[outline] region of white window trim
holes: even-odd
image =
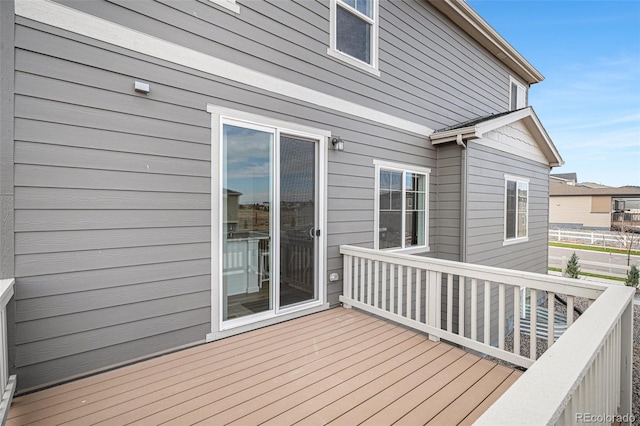
[[[380,77],[380,72],[378,68],[378,12],[379,14],[378,0],[373,0],[373,18],[370,18],[356,11],[357,16],[370,22],[372,26],[371,55],[371,64],[359,60],[347,54],[337,50],[337,12],[338,2],[343,3],[341,0],[330,0],[330,46],[327,50],[327,54],[332,57],[336,58],[350,65]],[[350,6],[344,5],[351,10]]]
[[[426,196],[425,205],[425,244],[420,246],[414,246],[407,248],[398,248],[382,249],[382,251],[397,252],[408,254],[426,252],[430,252],[429,239],[429,199],[430,177],[431,169],[422,167],[374,159],[373,161],[375,173],[374,204],[374,249],[379,250],[379,209],[380,169],[423,174],[426,176],[425,189]],[[402,188],[404,193],[405,182],[403,178]]]
[[[240,12],[240,8],[239,4],[237,4],[236,0],[209,0],[209,1],[229,10],[237,14],[241,13]]]
[[[520,109],[526,107],[528,103],[527,101],[528,91],[526,86],[511,76],[509,76],[509,110],[515,110]],[[516,105],[513,109],[511,104],[512,94],[512,87],[514,83],[517,88],[522,90],[522,100],[519,95],[516,98]]]
[[[504,176],[504,222],[503,239],[504,237],[503,246],[504,246],[526,242],[529,240],[529,214],[530,192],[530,179],[506,174]],[[507,185],[508,181],[516,181],[516,198],[517,196],[517,188],[520,183],[526,183],[527,185],[526,227],[526,237],[517,237],[518,232],[517,225],[517,197],[516,200],[516,238],[507,238]]]

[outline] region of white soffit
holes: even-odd
[[[532,107],[528,107],[494,118],[489,118],[476,124],[435,133],[430,136],[433,145],[455,141],[459,134],[465,140],[480,139],[484,138],[487,134],[501,128],[509,126],[514,123],[520,122],[524,125],[546,159],[547,163],[552,167],[561,166],[564,162],[553,142],[542,125]],[[523,156],[528,157],[529,153],[523,153]]]

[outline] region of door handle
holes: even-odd
[[[320,230],[312,227],[312,228],[309,229],[309,235],[312,239],[316,237],[319,237],[321,234]]]

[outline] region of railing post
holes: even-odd
[[[439,318],[439,313],[441,301],[440,295],[441,293],[440,288],[441,284],[438,279],[438,275],[436,271],[429,270],[427,273],[427,299],[428,309],[426,314],[427,316],[427,324],[436,328],[440,328],[441,324],[438,322]],[[433,341],[440,341],[439,337],[429,334],[429,339]]]
[[[352,256],[348,255],[343,255],[343,295],[348,299],[352,299]],[[343,307],[350,309],[351,305],[343,303]]]

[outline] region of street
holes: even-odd
[[[627,255],[593,251],[587,250],[581,250],[570,248],[565,248],[549,246],[549,257],[559,257],[566,256],[568,260],[574,251],[579,258],[579,262],[585,262],[583,261],[603,263],[614,265],[627,266]],[[614,272],[620,275],[622,271],[619,269],[610,269],[606,267],[590,265],[584,265],[580,269],[587,271]],[[640,266],[640,256],[631,256],[631,265],[634,264]],[[553,266],[559,263],[555,260],[550,260],[549,264]]]

